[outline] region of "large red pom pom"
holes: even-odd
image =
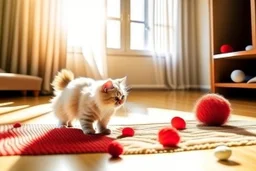
[[[130,127],[126,127],[122,129],[122,136],[130,137],[134,136],[134,129]]]
[[[208,94],[203,96],[196,102],[195,109],[196,118],[201,122],[209,126],[220,126],[226,123],[230,115],[231,108],[229,107],[231,106],[228,100],[221,96],[216,94]]]
[[[180,141],[180,135],[179,135],[177,130],[175,128],[171,127],[167,127],[160,129],[160,130],[158,134],[158,139],[160,143],[164,146],[177,146],[177,145]]]
[[[15,123],[14,125],[13,123],[13,128],[17,128],[22,126],[21,125],[20,123]]]
[[[113,158],[117,158],[118,157],[122,154],[124,150],[122,144],[120,144],[120,143],[116,141],[112,141],[108,146],[108,152]]]
[[[177,117],[173,117],[171,121],[171,125],[175,128],[179,130],[185,129],[186,127],[186,123],[184,119],[180,117],[176,116]]]
[[[221,53],[226,53],[234,51],[233,50],[233,49],[230,45],[226,44],[222,45],[220,49]]]

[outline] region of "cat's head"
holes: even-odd
[[[104,107],[118,108],[122,106],[125,102],[128,94],[126,84],[126,77],[123,78],[111,80],[113,79],[110,79],[105,81],[100,85],[99,94],[99,98],[101,105],[104,105]]]

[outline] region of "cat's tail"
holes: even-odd
[[[56,91],[60,91],[64,89],[68,84],[68,83],[74,79],[74,75],[72,71],[66,69],[62,69],[55,77],[52,83],[53,89]]]

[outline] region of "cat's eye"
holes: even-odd
[[[124,95],[122,95],[121,97],[122,101],[124,99]]]
[[[119,101],[119,98],[117,97],[115,97],[115,101]]]
[[[117,92],[116,95],[118,97],[122,94],[119,92]]]

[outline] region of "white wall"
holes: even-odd
[[[201,87],[205,88],[210,89],[210,30],[209,11],[209,4],[208,6],[209,1],[207,0],[197,0],[197,32],[198,38],[197,36],[198,44],[198,54],[200,59],[199,61],[200,79],[200,83]]]
[[[127,76],[128,82],[129,85],[135,88],[163,88],[164,86],[165,85],[160,85],[157,83],[154,66],[152,58],[148,56],[123,56],[117,55],[119,56],[109,56],[108,59],[108,66],[109,66],[108,70],[109,76],[113,78],[117,78],[125,76]],[[161,75],[160,75],[163,79],[164,75],[164,69],[161,70]]]
[[[128,83],[133,87],[158,88],[164,86],[158,84],[155,78],[155,74],[153,65],[153,61],[151,57],[139,56],[122,56],[109,56],[108,58],[109,72],[109,76],[114,78],[118,77],[122,77],[127,74],[128,78]],[[198,19],[197,22],[197,33],[198,53],[200,60],[199,64],[200,76],[200,87],[210,89],[210,62],[209,58],[210,52],[210,44],[209,21],[209,9],[207,0],[197,0],[197,13],[196,15]],[[164,76],[164,70],[163,68],[161,76]]]

